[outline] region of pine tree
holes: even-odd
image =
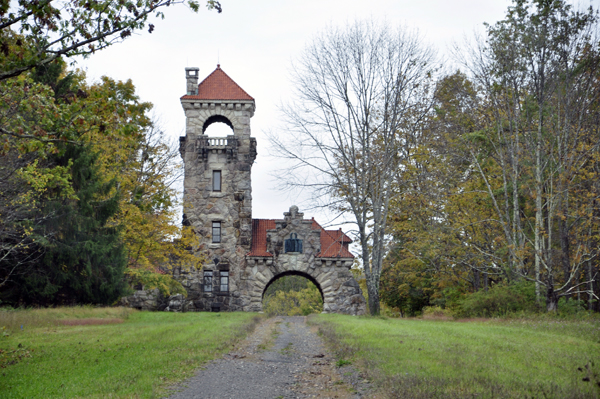
[[[123,277],[126,264],[124,245],[120,237],[119,227],[108,226],[107,222],[118,211],[119,197],[114,189],[115,181],[104,183],[98,174],[97,156],[89,146],[67,145],[66,151],[56,159],[57,164],[64,165],[71,163],[72,183],[78,200],[67,199],[50,201],[44,206],[43,213],[54,217],[46,219],[43,225],[44,237],[53,237],[45,244],[45,256],[37,268],[24,278],[21,303],[50,304],[94,303],[109,304],[115,301],[126,292],[127,286]]]

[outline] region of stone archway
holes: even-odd
[[[264,300],[264,295],[268,289],[273,283],[281,278],[288,276],[299,276],[304,278],[308,280],[316,286],[320,293],[324,303],[324,295],[321,287],[320,286],[319,282],[315,280],[312,276],[303,272],[293,271],[286,271],[288,272],[283,272],[275,276],[267,283],[265,287],[262,296]]]
[[[353,277],[346,260],[323,260],[320,265],[288,262],[272,262],[272,259],[254,259],[247,259],[248,265],[246,279],[246,288],[242,300],[244,304],[243,309],[249,311],[262,311],[262,301],[265,290],[272,282],[285,275],[302,275],[314,283],[321,292],[323,299],[323,313],[338,313],[354,315],[366,314],[366,304],[359,285]],[[280,253],[279,258],[286,255]]]
[[[215,122],[223,122],[231,128],[235,136],[249,136],[250,132],[249,122],[254,112],[254,105],[237,103],[233,104],[222,103],[190,102],[183,105],[186,112],[187,121],[186,130],[188,135],[201,136],[209,125]]]
[[[232,131],[232,133],[235,129],[233,124],[228,118],[224,116],[219,114],[217,114],[210,116],[204,123],[202,129],[202,133],[205,134],[209,126],[215,123],[222,123],[228,126]]]

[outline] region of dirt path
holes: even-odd
[[[223,398],[234,399],[319,398],[331,398],[350,399],[367,397],[368,383],[360,378],[351,367],[337,368],[334,359],[328,352],[314,329],[307,325],[305,317],[279,317],[265,320],[248,338],[226,356],[210,363],[178,388],[180,392],[169,397],[169,399]]]

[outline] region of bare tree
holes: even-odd
[[[283,108],[287,123],[286,132],[278,136],[271,134],[270,139],[278,155],[287,160],[287,167],[280,169],[279,178],[287,188],[309,188],[319,203],[333,210],[353,215],[351,222],[356,224],[369,298],[369,308],[372,315],[379,314],[379,286],[382,263],[386,248],[387,219],[390,200],[398,188],[396,184],[400,166],[410,155],[410,149],[415,143],[422,120],[429,110],[434,54],[428,47],[423,46],[417,33],[401,27],[396,29],[370,21],[354,23],[344,28],[331,28],[315,38],[296,63],[293,72],[295,99]]]

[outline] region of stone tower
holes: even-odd
[[[185,165],[184,188],[184,223],[192,226],[200,240],[198,251],[209,259],[200,272],[175,272],[175,276],[184,286],[188,294],[186,298],[180,295],[168,297],[166,311],[261,311],[264,292],[275,280],[288,275],[300,275],[312,281],[320,291],[323,301],[323,311],[350,314],[364,314],[366,307],[360,287],[350,270],[355,257],[348,251],[351,239],[340,230],[326,230],[313,219],[306,219],[296,206],[291,206],[282,219],[252,219],[252,200],[251,169],[256,156],[256,140],[251,137],[250,122],[255,110],[255,101],[222,70],[219,66],[198,85],[198,68],[186,68],[187,93],[180,99],[186,118],[186,135],[180,139],[180,149]],[[209,137],[205,134],[208,127],[214,122],[222,122],[231,128],[232,134],[222,137]]]
[[[238,286],[246,255],[250,250],[252,234],[252,200],[251,169],[256,156],[256,139],[251,137],[250,120],[255,112],[255,101],[217,65],[216,69],[198,85],[198,68],[186,68],[187,94],[180,98],[186,117],[186,136],[180,138],[180,150],[185,166],[184,189],[184,223],[191,225],[200,239],[200,251],[207,255],[209,260],[203,271],[203,275],[195,280],[196,287],[190,287],[193,292],[201,293],[195,298],[189,298],[196,310],[241,310],[242,306]],[[207,137],[205,131],[214,122],[223,122],[232,129],[231,134],[224,137]]]

